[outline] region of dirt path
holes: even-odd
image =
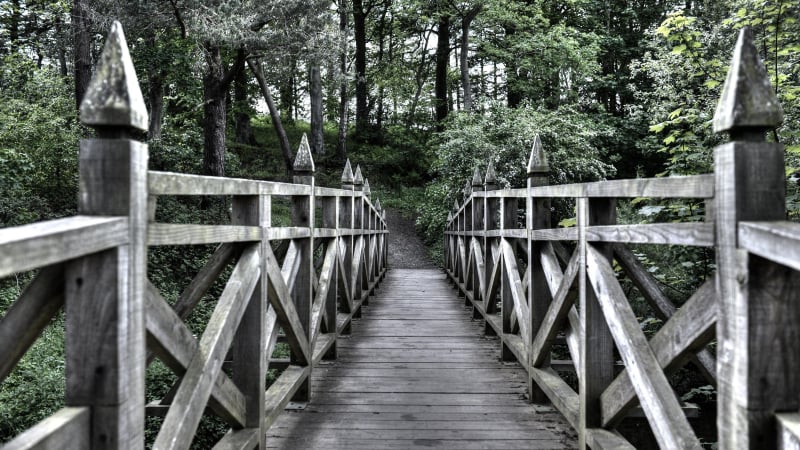
[[[390,232],[388,240],[389,250],[388,264],[390,268],[401,268],[428,269],[437,268],[428,255],[428,250],[420,238],[415,231],[415,224],[413,219],[406,218],[397,210],[387,208],[387,224]]]

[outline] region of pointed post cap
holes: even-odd
[[[362,190],[367,197],[369,197],[371,193],[371,191],[368,180],[365,177]]]
[[[306,134],[304,133],[302,137],[300,146],[295,157],[293,165],[293,171],[296,172],[313,173],[315,170],[315,166]]]
[[[448,214],[447,221],[449,222],[453,220],[453,216],[452,211],[449,211]]]
[[[341,178],[342,184],[352,185],[354,181],[354,177],[350,161],[351,160],[347,159]]]
[[[357,185],[363,185],[364,181],[364,179],[361,170],[360,165],[357,165],[357,166],[354,177],[354,184]]]
[[[547,173],[549,172],[549,166],[547,161],[546,154],[543,149],[539,134],[535,134],[534,140],[527,168],[527,172],[529,175]]]
[[[744,128],[766,130],[778,127],[783,121],[783,110],[778,100],[770,81],[769,76],[754,44],[752,32],[749,27],[745,27],[740,32],[733,54],[731,63],[718,105],[713,118],[713,131],[718,133]]]
[[[81,122],[90,126],[113,126],[128,127],[143,131],[148,131],[148,114],[127,45],[121,24],[115,20],[106,39],[104,48],[96,68],[80,106],[79,114]]]
[[[374,205],[375,208],[378,212],[382,211],[381,202],[380,204],[380,199],[377,199]]]
[[[485,177],[485,184],[488,185],[492,185],[496,183],[497,182],[497,178],[493,161],[490,161],[489,165],[488,165]]]
[[[462,192],[465,200],[467,198],[471,195],[472,189],[472,188],[470,180],[469,179],[465,181],[464,189],[463,187]]]
[[[471,185],[474,187],[478,187],[483,185],[483,182],[482,177],[480,171],[478,167],[475,167],[473,174],[472,180],[471,181]]]
[[[458,211],[459,207],[459,205],[457,200],[458,199],[454,200],[453,209],[453,211]]]

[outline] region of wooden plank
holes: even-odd
[[[795,450],[800,449],[800,413],[780,413],[775,416],[777,423],[778,438],[777,439],[777,448],[782,449],[787,449]]]
[[[587,438],[587,444],[593,449],[601,450],[606,449],[616,449],[635,450],[635,447],[628,442],[625,438],[618,434],[601,428],[592,428],[585,431]]]
[[[47,266],[27,285],[18,299],[13,303],[0,320],[0,342],[7,343],[0,348],[0,384],[4,380],[62,307],[64,303],[63,287],[64,283],[64,270],[62,265]]]
[[[203,413],[203,407],[212,393],[215,381],[222,368],[222,363],[233,339],[235,331],[244,313],[257,284],[260,272],[259,251],[257,245],[245,249],[217,303],[203,335],[200,340],[197,352],[190,362],[171,407],[155,440],[154,447],[166,449],[188,449]]]
[[[270,428],[283,411],[286,406],[300,388],[302,384],[306,382],[311,368],[307,366],[301,367],[302,366],[289,365],[281,374],[270,386],[265,395],[265,404],[266,414],[264,427]]]
[[[5,444],[2,450],[83,450],[91,447],[90,431],[91,421],[90,407],[67,407],[59,410],[51,416],[43,420]]]
[[[300,239],[309,238],[313,236],[312,230],[306,227],[296,227],[273,227],[266,230],[267,238],[271,240]]]
[[[303,331],[303,327],[301,323],[290,294],[285,282],[278,268],[278,263],[274,256],[271,249],[268,247],[264,249],[264,257],[266,261],[269,281],[269,301],[276,313],[280,324],[286,334],[290,347],[305,364],[310,360],[309,349],[309,343],[307,338]]]
[[[614,180],[577,184],[555,185],[534,187],[529,189],[529,194],[534,197],[571,198],[578,197],[592,197],[627,198],[638,197],[676,198],[714,198],[714,180],[713,175],[692,175],[690,176],[680,176],[656,178]]]
[[[626,364],[628,374],[635,389],[659,445],[665,448],[702,448],[682,411],[675,395],[658,363],[657,358],[650,347],[623,292],[616,279],[613,271],[601,253],[589,245],[587,251],[587,273],[615,341],[621,357]]]
[[[743,222],[739,224],[738,232],[739,246],[751,253],[794,269],[800,271],[800,224],[786,221],[772,221],[768,222]]]
[[[179,377],[183,376],[197,351],[198,345],[192,333],[185,324],[173,311],[152,284],[148,282],[147,290],[145,299],[147,308],[146,322],[148,347]],[[209,407],[224,420],[233,426],[240,427],[245,426],[245,397],[239,389],[223,372],[217,376],[214,385],[209,402]]]
[[[321,333],[317,338],[314,344],[314,350],[312,354],[312,360],[314,365],[317,365],[323,358],[326,354],[333,346],[336,342],[336,333]]]
[[[636,244],[662,244],[696,246],[714,246],[714,228],[713,223],[660,223],[654,224],[618,225],[606,226],[591,226],[586,228],[586,240],[592,242],[614,242]],[[561,228],[530,230],[531,238],[535,240],[550,241],[577,240],[578,234],[577,228]]]
[[[615,245],[614,250],[617,261],[654,311],[657,317],[664,321],[671,317],[677,309],[672,302],[663,292],[654,276],[644,267],[636,256],[624,245]],[[696,365],[706,379],[712,384],[716,385],[716,359],[708,349],[701,349],[693,358]]]
[[[243,428],[245,429],[229,430],[217,444],[215,444],[212,450],[244,450],[257,448],[259,443],[259,428]]]
[[[529,370],[530,375],[558,410],[570,424],[574,428],[578,429],[579,421],[580,400],[577,393],[553,370],[549,368],[542,369],[531,367]]]
[[[553,295],[553,300],[542,321],[541,326],[531,345],[531,364],[535,367],[541,367],[558,332],[559,324],[563,323],[574,303],[577,293],[572,287],[579,270],[578,266],[579,254],[575,252],[563,276],[553,275],[556,279],[560,278],[559,282]],[[548,273],[553,270],[560,272],[560,268],[556,269],[542,263]],[[544,252],[541,259],[546,259]],[[550,285],[551,293],[554,286]]]
[[[312,308],[311,323],[312,344],[320,332],[320,327],[324,314],[323,308],[324,308],[328,299],[329,292],[332,288],[335,293],[335,286],[336,280],[332,279],[335,277],[335,264],[337,257],[337,245],[335,240],[331,240],[328,244],[326,250],[323,265],[320,272],[319,281],[316,290]],[[333,302],[335,306],[335,297]]]
[[[286,183],[259,181],[244,179],[228,178],[155,171],[148,171],[148,190],[151,195],[208,195],[212,196],[233,195],[311,195],[311,187]]]
[[[10,228],[0,229],[0,278],[16,273],[54,264],[95,253],[127,243],[129,239],[127,218],[96,217],[80,215],[73,217],[42,222]]]
[[[260,241],[262,237],[262,229],[257,226],[223,225],[170,224],[162,223],[150,223],[148,227],[147,243],[151,246],[178,245],[193,245],[235,242]]]
[[[668,374],[681,367],[691,354],[714,337],[717,311],[717,302],[714,281],[709,280],[690,298],[656,334],[649,343],[658,361],[659,366]],[[635,404],[636,394],[627,372],[623,370],[601,396],[601,404],[604,427],[615,426],[624,416],[625,412]]]
[[[208,291],[229,264],[240,255],[244,245],[227,243],[219,245],[206,263],[182,292],[172,308],[181,320],[185,320],[198,303]]]

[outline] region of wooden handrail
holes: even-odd
[[[531,402],[551,401],[578,431],[580,448],[632,448],[614,429],[639,404],[661,448],[700,448],[700,443],[666,377],[691,360],[718,390],[718,447],[728,449],[790,447],[800,444],[800,428],[795,414],[800,407],[800,347],[800,224],[786,222],[783,146],[765,142],[765,132],[779,125],[783,115],[747,28],[740,35],[714,122],[715,132],[729,131],[732,141],[716,148],[714,173],[694,176],[608,181],[547,186],[548,164],[537,135],[528,165],[528,185],[524,188],[496,190],[494,167],[490,164],[483,184],[476,170],[462,203],[456,202],[448,217],[444,237],[445,268],[450,279],[485,325],[486,333],[500,336],[503,359],[516,359],[529,373]],[[655,279],[628,248],[629,244],[700,246],[715,249],[717,273],[694,292],[680,308],[669,300]],[[684,223],[615,224],[616,199],[636,197],[697,199],[707,201],[703,220]],[[652,338],[646,339],[616,276],[627,276],[664,324]],[[579,381],[577,391],[549,365],[554,339],[564,333]],[[555,197],[575,202],[577,226],[562,228],[551,227],[549,201]],[[625,370],[615,375],[615,348],[625,364]],[[519,229],[517,215],[524,202],[525,224]],[[718,361],[706,346],[715,338]]]
[[[291,400],[306,401],[313,397],[310,376],[321,359],[335,358],[338,335],[349,332],[351,322],[368,302],[387,270],[387,222],[379,201],[371,202],[369,183],[346,162],[342,188],[317,187],[314,183],[314,165],[305,136],[297,154],[294,183],[286,183],[147,171],[148,145],[131,138],[147,125],[147,115],[120,24],[115,21],[81,110],[82,121],[96,128],[100,138],[81,142],[79,216],[0,230],[0,277],[34,269],[43,269],[0,321],[0,383],[62,307],[66,310],[66,408],[13,439],[3,449],[34,448],[60,442],[70,448],[143,449],[145,414],[165,417],[153,448],[189,449],[200,419],[209,409],[232,428],[218,444],[225,448],[264,448],[266,431]],[[219,244],[218,248],[172,306],[146,277],[148,246]],[[158,196],[230,196],[231,224],[155,223]],[[230,265],[234,265],[203,335],[195,336],[183,321]],[[157,357],[181,380],[166,398],[145,405],[144,369]],[[280,330],[291,348],[291,360],[268,390],[265,375]],[[291,226],[273,226],[272,199],[287,198],[293,209]],[[314,263],[314,250],[324,252],[318,268]],[[322,207],[321,227],[316,227],[317,208]],[[222,370],[224,361],[232,376]]]

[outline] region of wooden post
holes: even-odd
[[[471,229],[476,232],[483,231],[484,223],[484,201],[473,198],[472,205]],[[484,294],[481,290],[479,279],[478,260],[472,265],[472,272],[470,276],[472,280],[472,294],[475,302],[483,299]],[[472,188],[473,192],[483,188],[483,179],[477,166],[474,170],[472,181]],[[481,238],[477,237],[470,237],[470,244],[475,243],[482,248],[484,244]],[[477,319],[481,317],[480,310],[473,304],[473,318]],[[486,254],[484,250],[484,261]]]
[[[470,248],[472,237],[468,235],[472,230],[472,223],[473,217],[472,213],[474,200],[471,198],[472,188],[470,180],[467,179],[464,190],[464,197],[465,195],[463,217],[464,217],[463,228],[464,234],[463,239],[465,250],[464,254],[465,260],[464,262],[466,270],[463,276],[465,303],[465,307],[471,307],[472,303],[466,294],[467,292],[474,293],[473,284],[477,281],[472,276],[472,271],[469,265]]]
[[[361,165],[357,165],[353,180],[354,192],[353,221],[353,228],[358,231],[355,237],[356,242],[363,242],[363,212],[364,208],[363,193],[363,186],[364,180],[360,166]],[[362,298],[363,294],[362,289],[363,279],[360,267],[353,267],[354,272],[352,279],[352,293],[355,305],[354,318],[360,318],[362,314]],[[353,254],[354,261],[360,258]],[[358,245],[354,244],[354,250]],[[362,256],[363,254],[363,244],[362,246]],[[361,263],[365,263],[362,258]]]
[[[530,336],[525,337],[526,341],[526,346],[529,350],[538,331],[551,303],[551,294],[540,258],[541,250],[541,243],[532,241],[530,230],[550,228],[550,200],[539,198],[534,199],[529,192],[526,198],[526,226],[528,230],[527,247],[528,260],[526,269],[529,282],[527,294],[530,307]],[[549,166],[538,133],[535,137],[527,168],[527,188],[549,185]],[[544,403],[548,401],[546,394],[538,387],[531,377],[528,377],[530,402]],[[549,367],[550,360],[549,355],[541,367]],[[529,359],[534,357],[528,350]],[[532,365],[532,361],[528,361],[528,365]]]
[[[129,244],[69,262],[65,268],[66,345],[66,405],[91,407],[91,448],[114,449],[144,449],[144,388],[145,348],[144,289],[147,259],[146,233],[147,221],[147,174],[148,146],[136,139],[148,129],[148,116],[120,22],[114,21],[96,70],[80,108],[80,120],[97,131],[97,138],[81,141],[79,158],[80,174],[78,212],[84,215],[125,216],[129,218]]]
[[[499,228],[498,214],[499,212],[499,198],[491,198],[487,196],[484,200],[484,238],[485,258],[486,262],[485,267],[485,279],[488,287],[495,269],[494,259],[493,255],[492,248],[499,239],[487,237],[485,233],[491,230],[495,230]],[[484,300],[485,316],[488,317],[495,314],[497,300],[495,292],[487,290],[483,296]],[[484,184],[484,188],[485,192],[497,190],[496,177],[494,163],[490,162],[487,168]],[[485,320],[484,327],[484,331],[486,335],[493,336],[497,334],[487,319]]]
[[[444,245],[444,255],[445,267],[450,273],[452,276],[454,273],[454,266],[452,260],[452,255],[453,253],[451,248],[453,244],[453,238],[452,234],[445,234]],[[453,232],[453,220],[454,220],[452,211],[448,211],[447,223],[446,228],[446,232]],[[448,281],[449,282],[453,279],[449,278]]]
[[[381,270],[384,263],[383,245],[384,235],[382,234],[375,234],[374,237],[376,241],[376,256],[377,260],[374,266],[374,276],[376,280],[375,289],[379,286]],[[382,220],[382,209],[380,199],[377,199],[375,203],[375,220],[373,228],[373,233],[378,233],[383,229]]]
[[[350,195],[340,197],[339,216],[339,227],[351,232],[354,227],[354,198],[353,194],[354,186],[354,177],[349,159],[346,162],[341,179],[343,190],[350,192]],[[351,296],[350,300],[344,299],[343,303],[347,304],[349,308],[352,308],[354,299],[351,282],[353,274],[352,268],[353,260],[354,236],[348,232],[347,236],[342,237],[345,245],[344,255],[342,255],[344,263],[344,272],[338,275],[344,278],[344,282],[348,287]],[[343,336],[351,333],[351,323],[349,322],[342,331]],[[347,313],[353,312],[348,309]]]
[[[245,427],[257,429],[259,438],[259,448],[265,448],[265,435],[266,431],[264,427],[266,378],[268,360],[267,349],[267,305],[266,258],[262,258],[261,278],[253,293],[237,330],[233,345],[233,379],[245,397]],[[261,242],[257,243],[262,253],[269,242],[266,236],[266,230],[270,223],[270,198],[265,196],[238,196],[233,198],[232,207],[232,224],[237,225],[260,226],[265,232]]]
[[[294,196],[292,200],[292,224],[296,227],[308,228],[311,235],[307,238],[300,238],[295,240],[298,249],[299,267],[293,288],[292,295],[299,318],[309,343],[312,342],[311,318],[312,314],[313,290],[313,239],[315,205],[314,190],[314,177],[315,167],[306,136],[304,133],[293,166],[293,183],[311,186],[311,193],[307,196]],[[311,396],[310,372],[308,378],[298,390],[293,399],[297,401],[309,401]],[[291,354],[291,362],[296,365],[299,361],[295,354]]]
[[[362,203],[363,207],[362,218],[363,216],[362,228],[364,239],[365,260],[364,260],[367,276],[362,282],[362,286],[365,292],[363,305],[368,307],[369,297],[375,293],[369,288],[373,278],[369,268],[373,263],[373,256],[371,252],[372,241],[373,237],[371,233],[373,213],[368,201],[364,200],[371,200],[371,190],[368,179],[365,178],[362,190],[363,194],[363,198]]]
[[[721,449],[775,448],[777,442],[775,412],[796,412],[800,406],[800,349],[797,338],[800,333],[800,272],[738,249],[738,224],[742,221],[785,220],[785,201],[784,150],[781,144],[765,142],[765,133],[783,123],[783,112],[753,42],[752,32],[746,28],[741,31],[713,123],[715,132],[730,132],[731,142],[715,148],[717,259],[717,286],[720,302],[717,322],[718,360],[718,442]]]
[[[510,275],[507,269],[507,265],[501,262],[501,304],[502,334],[513,334],[511,315],[514,310],[514,303]],[[501,197],[501,210],[500,225],[501,229],[506,230],[516,228],[517,222],[518,199],[515,197]],[[505,343],[505,339],[501,339],[501,359],[504,361],[516,361],[516,356]],[[517,244],[516,240],[509,238],[501,238],[501,240],[506,239],[511,247],[511,256],[516,259],[517,251]],[[526,319],[523,317],[517,317],[518,322]]]
[[[330,279],[328,290],[324,305],[324,315],[326,319],[322,321],[321,328],[321,332],[331,334],[334,340],[328,352],[323,357],[327,360],[336,358],[337,316],[338,281],[339,273],[339,268],[335,261]],[[339,203],[336,197],[322,197],[322,228],[333,229],[338,230],[338,225]],[[338,251],[338,245],[337,236],[327,240],[329,243],[332,239],[337,245],[334,251]],[[323,251],[327,251],[327,246],[323,245]]]
[[[579,239],[580,270],[579,275],[579,296],[580,316],[583,332],[581,343],[579,386],[580,406],[579,449],[587,449],[586,428],[600,428],[602,424],[600,397],[614,377],[613,368],[614,359],[613,355],[614,343],[600,305],[587,276],[586,269],[587,245],[586,227],[592,225],[607,225],[615,222],[615,201],[607,199],[599,199],[577,198],[577,215]]]
[[[460,206],[456,198],[453,207],[454,213],[455,229],[456,233],[453,250],[454,250],[454,257],[455,267],[454,271],[455,275],[455,283],[458,297],[463,295],[460,287],[463,282],[463,277],[462,262],[460,250],[460,243],[463,238],[462,234],[464,221],[462,214],[460,211]]]

